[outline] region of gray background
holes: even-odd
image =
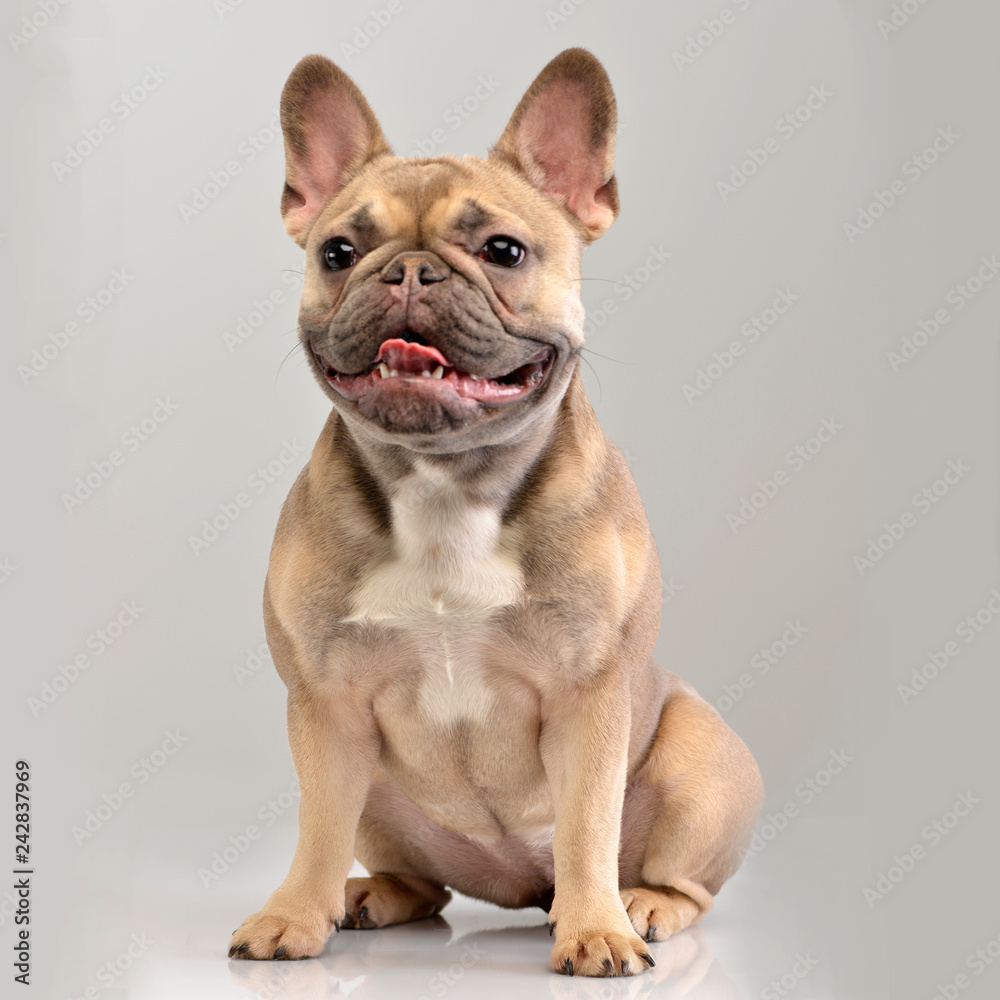
[[[3,425],[0,598],[5,650],[4,759],[32,761],[34,880],[32,995],[170,997],[532,995],[908,998],[996,996],[1000,966],[974,959],[977,948],[999,952],[995,682],[1000,625],[986,609],[978,632],[956,633],[997,588],[997,281],[957,308],[954,291],[1000,250],[997,186],[998,8],[987,0],[905,0],[890,31],[893,4],[880,0],[471,3],[399,0],[363,49],[354,40],[384,3],[70,2],[26,40],[24,25],[43,6],[18,0],[2,13],[3,194],[0,198],[0,269],[5,319],[0,378]],[[656,973],[610,984],[549,976],[543,917],[457,901],[433,924],[339,936],[320,959],[303,963],[226,963],[228,934],[284,877],[295,840],[294,776],[285,740],[283,690],[261,646],[260,592],[277,511],[325,416],[325,401],[293,347],[300,253],[283,232],[278,212],[283,160],[273,118],[283,80],[302,54],[319,50],[343,65],[366,93],[396,151],[485,152],[531,79],[558,50],[586,45],[605,62],[619,98],[621,219],[585,256],[583,296],[591,316],[586,384],[604,427],[625,452],[648,509],[664,568],[664,620],[658,656],[719,707],[758,757],[768,790],[760,850],[726,888],[704,924],[657,948]],[[189,539],[243,490],[253,502],[197,555]],[[753,345],[739,331],[782,290],[798,299]],[[66,494],[117,449],[125,460],[81,503],[67,510]],[[746,349],[700,397],[683,391],[735,339]],[[788,478],[745,525],[726,520],[778,469]],[[947,321],[896,371],[889,356],[941,308]],[[960,652],[917,693],[898,689],[948,641]],[[728,196],[717,185],[770,138],[775,153]],[[844,228],[897,179],[906,187],[860,236]],[[910,526],[863,574],[854,560],[890,523]],[[754,655],[780,641],[789,621],[808,630],[764,673]],[[785,458],[828,420],[838,429],[799,469]],[[54,167],[105,118],[112,127],[75,168]],[[109,647],[94,638],[125,602],[142,609]],[[30,376],[23,367],[74,320],[79,332]],[[198,874],[235,842],[248,848],[208,886]],[[827,95],[788,138],[777,127],[813,93]],[[684,66],[674,58],[714,19],[718,35]],[[86,310],[118,269],[129,281],[97,314]],[[952,136],[918,178],[911,160],[943,134]],[[43,693],[80,653],[90,658],[78,675]],[[1,898],[3,953],[9,955],[15,929]],[[966,471],[923,501],[951,464]],[[671,256],[656,272],[643,269],[654,250]],[[917,845],[919,860],[890,872]],[[14,826],[7,792],[2,829]],[[223,189],[210,185],[235,162]]]

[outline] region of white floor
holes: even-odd
[[[247,913],[260,907],[274,879],[274,861],[291,844],[290,831],[283,831],[269,844],[269,861],[256,851],[209,891],[191,888],[190,872],[163,871],[147,878],[134,899],[128,926],[141,928],[153,944],[120,981],[128,996],[144,1000],[204,1000],[292,998],[314,1000],[348,996],[355,998],[473,998],[477,1000],[591,997],[720,1000],[783,998],[793,992],[796,999],[867,996],[867,990],[834,993],[835,969],[853,979],[844,962],[830,963],[830,954],[809,949],[818,932],[796,903],[783,899],[764,858],[756,859],[723,888],[715,908],[700,925],[652,947],[656,967],[628,979],[569,978],[549,972],[548,955],[552,942],[541,910],[509,911],[456,895],[440,917],[374,931],[352,930],[333,935],[320,958],[295,962],[256,962],[226,959],[229,935]],[[804,893],[815,893],[815,887],[798,880]]]
[[[624,980],[571,979],[551,973],[547,966],[551,942],[541,910],[506,911],[458,896],[447,908],[445,916],[375,931],[344,931],[332,937],[322,957],[298,962],[255,962],[225,959],[229,929],[214,910],[199,913],[187,938],[172,948],[159,948],[132,978],[132,995],[148,1000],[271,997],[290,997],[314,1000],[346,996],[399,998],[474,997],[480,1000],[516,997],[645,997],[655,989],[657,998],[733,998],[744,995],[738,984],[753,971],[742,967],[732,919],[713,920],[711,926],[691,929],[652,949],[658,965],[647,973]],[[177,920],[186,904],[177,899]]]

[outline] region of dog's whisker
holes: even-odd
[[[285,363],[296,352],[294,351],[304,348],[300,340],[291,348],[282,360],[275,375],[274,386],[275,390],[277,387],[277,382]],[[302,360],[305,361],[306,357],[303,350],[303,355]]]
[[[582,351],[600,358],[616,363],[632,367],[636,366],[639,362],[629,362],[616,358],[598,353],[587,347],[583,347]]]
[[[587,358],[581,356],[581,360],[586,363],[597,381],[599,395],[599,399],[603,400],[603,388],[600,379],[599,374],[596,369]]]

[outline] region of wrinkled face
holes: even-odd
[[[318,378],[338,411],[355,426],[419,451],[453,451],[506,439],[540,411],[552,410],[565,389],[582,343],[582,309],[579,299],[579,262],[584,240],[561,209],[508,168],[469,157],[414,160],[385,157],[370,165],[329,203],[310,230],[306,246],[306,279],[300,310],[300,334]]]
[[[579,271],[582,248],[606,230],[618,212],[613,162],[616,117],[614,96],[601,63],[583,49],[569,49],[550,61],[527,91],[488,157],[394,158],[371,108],[352,80],[324,56],[305,56],[294,69],[283,90],[281,110],[287,173],[281,208],[287,231],[306,252],[306,277],[300,309],[300,334],[316,376],[352,431],[422,452],[449,453],[509,440],[534,420],[554,413],[574,371],[582,341]]]

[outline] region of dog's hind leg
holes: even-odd
[[[672,678],[673,689],[664,706],[654,741],[642,766],[629,783],[623,817],[619,878],[622,900],[635,931],[647,941],[660,941],[698,921],[711,907],[716,893],[742,862],[764,794],[759,771],[748,749],[717,713],[687,685]]]
[[[452,897],[436,875],[435,866],[425,852],[425,843],[418,830],[412,830],[416,809],[401,809],[398,803],[403,800],[383,771],[378,767],[356,832],[355,855],[371,874],[367,877],[347,879],[345,890],[346,919],[342,926],[369,929],[425,918],[438,913]]]

